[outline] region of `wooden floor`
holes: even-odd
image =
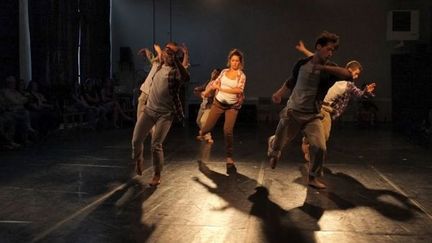
[[[130,157],[131,129],[92,132],[76,131],[55,135],[44,142],[19,151],[0,153],[0,242],[231,242],[431,242],[432,236],[432,153],[423,148],[413,145],[384,126],[376,129],[361,129],[348,125],[335,127],[328,145],[329,149],[324,178],[328,185],[327,190],[317,190],[306,186],[299,138],[285,152],[275,171],[266,164],[266,138],[274,132],[275,125],[250,125],[238,124],[235,131],[235,157],[238,172],[226,174],[222,129],[218,128],[214,131],[215,145],[209,146],[195,141],[196,127],[173,127],[167,138],[165,149],[166,162],[160,186],[156,188],[146,185],[153,173],[148,162],[144,175],[140,177],[133,175]],[[145,148],[147,163],[149,156],[149,147],[147,143]]]

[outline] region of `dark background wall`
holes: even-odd
[[[29,5],[33,77],[50,85],[71,85],[77,81],[77,63],[78,23],[83,24],[81,68],[82,78],[89,77],[105,78],[110,75],[110,61],[115,75],[129,90],[137,85],[148,66],[136,53],[141,47],[150,47],[154,41],[163,44],[171,39],[180,43],[185,42],[190,48],[192,66],[191,70],[192,78],[190,88],[208,79],[211,68],[225,66],[227,53],[232,47],[240,48],[246,55],[246,73],[248,78],[246,92],[247,98],[269,97],[289,74],[292,65],[301,55],[293,48],[299,39],[304,40],[307,46],[312,49],[315,37],[324,29],[341,35],[341,46],[333,59],[342,66],[350,59],[357,59],[364,65],[365,69],[361,79],[367,82],[374,81],[378,83],[375,101],[379,108],[378,117],[379,121],[389,121],[393,118],[398,119],[399,109],[428,111],[432,99],[423,91],[429,90],[432,78],[426,70],[432,69],[430,59],[422,58],[430,56],[432,43],[432,0],[418,0],[359,1],[351,0],[311,0],[306,2],[274,0],[265,1],[251,0],[236,1],[222,0],[132,0],[112,1],[111,40],[109,34],[109,0],[81,0],[79,7],[82,12],[77,14],[78,1],[31,0]],[[2,82],[7,75],[19,75],[19,35],[18,0],[3,0],[0,5],[0,48],[1,54],[0,76]],[[389,10],[418,10],[420,14],[419,40],[402,42],[386,40],[387,16]],[[352,107],[346,114],[347,119],[355,117]],[[132,62],[120,68],[121,58]],[[110,41],[112,45],[112,54],[109,49]],[[417,108],[411,109],[413,103]]]
[[[19,14],[18,16],[19,8],[18,1],[14,0],[5,0],[0,3],[0,80],[4,80],[6,76],[13,75],[19,75]]]
[[[341,38],[341,45],[333,60],[341,65],[352,59],[359,60],[365,67],[361,80],[369,82],[374,81],[378,83],[376,102],[379,108],[378,119],[382,121],[391,121],[392,95],[391,55],[397,53],[414,52],[418,49],[430,52],[431,40],[431,1],[423,0],[406,1],[402,0],[384,1],[366,0],[362,1],[352,0],[326,0],[294,1],[272,0],[267,1],[251,0],[238,1],[226,0],[193,0],[173,1],[165,0],[155,1],[155,13],[152,0],[135,1],[127,0],[124,1],[112,1],[112,35],[113,69],[126,85],[132,85],[131,77],[119,70],[120,47],[130,47],[136,70],[147,69],[144,61],[134,54],[141,47],[151,47],[153,41],[163,44],[171,39],[180,43],[185,42],[190,48],[192,66],[191,70],[192,80],[190,87],[206,80],[212,68],[224,66],[227,52],[232,48],[239,48],[245,53],[247,81],[246,93],[247,97],[269,97],[280,85],[289,74],[292,64],[301,56],[294,48],[298,40],[303,39],[307,46],[312,50],[315,38],[323,29],[339,34]],[[405,41],[402,47],[398,41],[387,41],[386,36],[388,11],[397,9],[411,9],[420,11],[420,39],[416,41]]]

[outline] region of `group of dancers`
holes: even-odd
[[[295,138],[298,133],[303,132],[302,148],[307,165],[308,175],[308,185],[320,189],[326,189],[325,183],[322,179],[324,163],[327,149],[326,144],[329,139],[332,121],[342,114],[352,96],[373,95],[376,83],[369,84],[362,90],[356,87],[355,83],[363,69],[361,64],[357,60],[349,61],[345,67],[339,67],[329,60],[338,48],[339,44],[339,38],[336,34],[324,31],[316,39],[314,52],[309,51],[301,41],[296,47],[298,51],[302,52],[306,57],[295,63],[291,75],[272,96],[273,103],[280,103],[283,97],[290,94],[286,107],[280,113],[280,119],[274,135],[269,137],[267,155],[270,166],[274,170],[281,156],[281,151]],[[142,175],[143,169],[143,143],[146,137],[151,134],[151,156],[154,172],[150,185],[155,186],[160,184],[164,161],[163,150],[163,143],[175,118],[181,121],[185,118],[179,96],[181,86],[190,79],[188,71],[189,63],[189,52],[185,45],[180,46],[173,42],[169,42],[163,49],[159,45],[154,45],[155,55],[147,49],[140,50],[139,54],[145,55],[152,62],[152,67],[146,79],[140,88],[141,94],[138,101],[137,118],[132,139],[132,158],[135,164],[135,171],[138,175]],[[244,65],[244,57],[242,52],[236,48],[229,52],[225,69],[214,69],[208,82],[201,86],[194,89],[195,94],[201,97],[202,101],[197,118],[197,123],[200,129],[197,139],[209,143],[214,143],[211,132],[221,115],[224,114],[225,118],[223,130],[224,134],[227,172],[236,167],[233,157],[233,131],[237,116],[244,100],[244,90],[246,82],[246,76],[243,71]]]

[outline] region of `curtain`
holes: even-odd
[[[81,80],[83,81],[89,78],[94,78],[104,80],[109,77],[110,73],[110,25],[110,0],[80,0],[80,9],[81,15],[80,19],[81,27]]]
[[[18,1],[14,0],[2,0],[0,4],[0,51],[1,55],[0,62],[0,88],[3,87],[5,78],[10,75],[13,75],[18,78],[19,76],[19,8]]]
[[[41,86],[47,90],[49,94],[53,95],[56,99],[61,100],[70,94],[76,85],[78,72],[78,25],[79,22],[78,7],[79,0],[57,1],[59,0],[29,0],[30,31],[32,56],[32,69],[33,79],[41,83]]]

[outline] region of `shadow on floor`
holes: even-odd
[[[414,212],[424,213],[422,210],[412,203],[408,197],[394,191],[385,189],[370,189],[353,177],[344,173],[333,173],[329,168],[324,168],[324,179],[328,187],[320,192],[321,201],[326,201],[325,206],[325,210],[346,210],[358,207],[367,207],[375,210],[382,215],[390,219],[400,221],[407,221],[415,217]],[[297,178],[295,182],[306,186],[304,182],[305,173],[303,169],[301,169],[304,178]]]

